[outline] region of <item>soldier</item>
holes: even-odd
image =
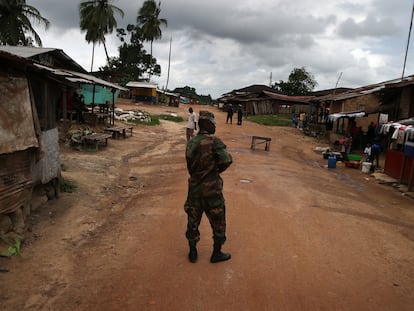
[[[186,152],[187,169],[190,175],[188,182],[188,194],[184,209],[188,217],[186,236],[189,242],[190,251],[188,255],[189,259],[193,263],[197,261],[197,253],[196,244],[200,239],[199,227],[203,213],[208,217],[213,233],[214,246],[210,261],[213,263],[224,261],[231,258],[231,254],[222,252],[221,248],[226,239],[225,201],[222,193],[223,185],[223,181],[219,174],[225,171],[232,164],[232,157],[226,150],[226,145],[218,138],[214,136],[216,125],[213,112],[205,111],[200,111],[198,123],[199,131],[197,135],[187,143]]]

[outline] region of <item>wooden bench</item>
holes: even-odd
[[[270,146],[271,138],[268,137],[252,136],[251,149],[253,149],[259,144],[265,143],[265,151],[269,151],[270,150]]]
[[[120,137],[126,138],[127,137],[126,133],[128,129],[130,132],[130,136],[132,136],[133,126],[125,125],[122,126],[118,126],[106,128],[104,131],[107,132],[111,132],[114,139],[118,139]]]
[[[106,146],[107,146],[108,142],[108,138],[112,137],[112,134],[102,133],[92,133],[94,134],[87,135],[83,137],[83,144],[85,149],[87,146],[88,145],[93,145],[95,148],[95,150],[99,150],[98,149],[99,144]]]

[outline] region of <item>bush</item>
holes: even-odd
[[[184,121],[184,120],[181,116],[165,115],[162,114],[158,117],[161,119],[175,122],[179,123]]]
[[[139,119],[132,120],[129,122],[132,122],[136,124],[146,125],[155,126],[153,125],[158,125],[160,124],[159,120],[159,116],[157,115],[150,115],[148,119],[148,121],[143,121]]]
[[[62,176],[59,180],[59,182],[60,188],[62,192],[72,193],[77,187],[78,186],[74,183],[68,180],[65,180]]]

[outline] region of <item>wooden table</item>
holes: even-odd
[[[105,129],[104,131],[107,132],[111,132],[114,139],[118,139],[120,137],[125,138],[128,136],[126,135],[127,129],[130,133],[130,136],[132,136],[133,128],[133,126],[126,125],[122,125],[120,126],[110,127]]]
[[[252,136],[251,149],[254,149],[256,145],[260,144],[265,143],[265,151],[269,151],[270,150],[270,146],[271,138],[267,137],[256,136]]]
[[[92,145],[94,146],[96,151],[98,150],[99,143],[105,146],[107,146],[108,142],[108,138],[112,137],[112,135],[111,134],[103,133],[92,133],[94,134],[87,135],[83,137],[83,144],[85,149],[87,145]]]

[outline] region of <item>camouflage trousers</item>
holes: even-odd
[[[205,213],[208,219],[212,229],[214,243],[223,244],[226,240],[226,234],[225,236],[226,229],[225,206],[224,198],[222,194],[207,199],[205,198],[192,199],[188,198],[184,206],[184,209],[188,216],[188,220],[186,234],[186,238],[190,241],[198,242],[200,238],[199,226],[202,218],[203,213]]]

